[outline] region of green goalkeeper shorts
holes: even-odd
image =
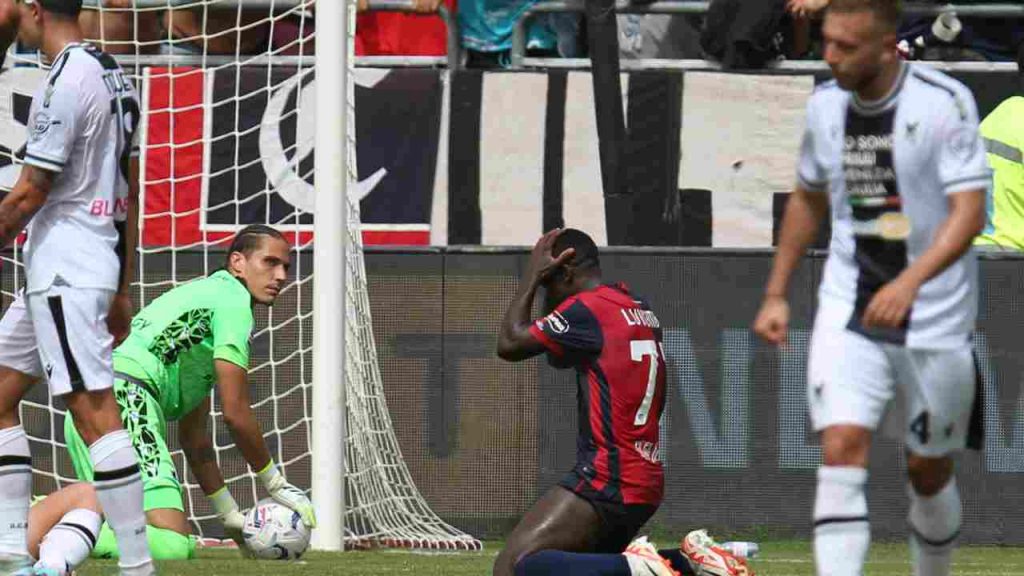
[[[167,446],[166,435],[166,424],[161,407],[145,388],[145,384],[121,374],[116,374],[114,389],[115,398],[120,408],[122,422],[129,435],[137,455],[144,487],[144,511],[167,508],[184,511],[182,487]],[[82,439],[74,425],[69,412],[64,421],[64,430],[67,447],[77,478],[82,481],[93,482],[92,463],[88,447]]]
[[[149,549],[154,560],[187,560],[195,557],[196,539],[192,536],[187,536],[171,530],[147,525],[146,527]],[[101,528],[99,536],[91,554],[91,558],[114,559],[119,557],[115,534],[105,521]]]

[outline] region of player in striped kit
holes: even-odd
[[[520,520],[495,562],[493,576],[591,575],[596,576],[677,575],[694,567],[701,576],[743,576],[748,574],[746,564],[718,546],[702,531],[694,531],[683,541],[683,550],[656,550],[645,538],[633,539],[661,502],[665,477],[659,455],[659,424],[666,397],[666,368],[660,321],[645,301],[632,294],[624,284],[603,284],[597,247],[591,238],[577,229],[553,230],[537,241],[519,290],[505,314],[498,340],[498,356],[514,362],[546,353],[553,366],[577,370],[579,415],[576,465],[557,485],[544,494]],[[544,287],[548,315],[532,322],[529,316],[537,289]]]
[[[85,42],[77,21],[82,0],[20,0],[17,35],[26,46],[38,48],[52,67],[32,101],[24,168],[12,191],[0,203],[0,245],[7,245],[28,225],[28,239],[25,251],[26,281],[25,290],[5,312],[0,324],[0,494],[0,558],[12,565],[27,562],[26,528],[32,479],[28,441],[18,419],[18,402],[38,379],[46,377],[52,396],[61,396],[78,423],[96,473],[93,484],[122,550],[120,572],[134,576],[154,573],[145,539],[141,481],[137,458],[121,422],[113,393],[112,346],[127,333],[132,311],[128,291],[133,269],[137,206],[137,129],[140,109],[131,83],[113,59]]]
[[[985,191],[990,180],[973,97],[963,85],[933,69],[900,61],[895,47],[900,4],[895,0],[833,0],[824,21],[825,57],[836,79],[819,87],[810,99],[795,190],[788,204],[780,242],[762,306],[753,328],[771,344],[785,343],[789,314],[786,296],[789,279],[831,204],[833,234],[820,291],[808,365],[808,397],[813,427],[821,433],[824,463],[819,469],[814,514],[814,548],[818,575],[860,576],[871,537],[865,491],[870,443],[897,385],[903,393],[910,504],[909,521],[913,562],[917,576],[942,576],[950,574],[951,552],[961,523],[961,504],[953,471],[952,453],[980,442],[975,414],[977,378],[971,347],[977,307],[977,269],[969,246],[984,224]]]

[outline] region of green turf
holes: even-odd
[[[425,554],[390,551],[352,552],[342,554],[311,553],[300,562],[279,562],[238,559],[236,552],[224,550],[205,550],[200,552],[200,559],[189,562],[160,563],[160,576],[286,576],[311,574],[333,576],[409,575],[424,576],[487,576],[500,543],[489,543],[483,553]],[[959,576],[1024,576],[1024,548],[968,547],[957,552],[954,573]],[[791,576],[814,575],[809,543],[793,541],[762,542],[762,556],[751,565],[759,576]],[[911,573],[906,547],[898,544],[875,544],[866,569],[866,576],[906,576]],[[113,575],[115,571],[112,562],[90,561],[77,572],[81,576]]]

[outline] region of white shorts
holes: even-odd
[[[67,286],[54,286],[45,291],[25,295],[21,292],[0,319],[0,365],[34,376],[47,378],[51,395],[58,396],[79,391],[97,391],[111,388],[113,384],[112,351],[113,340],[106,323],[113,292],[96,289],[78,289]]]
[[[812,423],[817,432],[832,425],[851,424],[877,431],[895,395],[897,409],[885,420],[884,433],[904,443],[912,453],[926,457],[940,457],[965,448],[979,382],[971,348],[967,346],[953,349],[925,350],[875,342],[848,329],[814,329],[810,346],[808,372],[808,398]]]

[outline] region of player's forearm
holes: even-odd
[[[956,261],[971,248],[974,239],[984,228],[984,191],[959,192],[965,196],[955,199],[956,205],[947,218],[939,228],[933,241],[926,251],[913,262],[901,275],[906,280],[911,282],[918,287],[939,274]],[[974,195],[973,198],[966,195]]]
[[[200,442],[190,445],[183,442],[182,447],[187,461],[194,477],[206,496],[214,493],[225,485],[222,473],[216,461],[216,452],[212,442],[207,438]]]
[[[122,272],[119,284],[119,291],[125,294],[129,293],[131,282],[134,277],[135,272],[139,225],[138,226],[139,210],[139,176],[137,160],[133,160],[130,172],[129,193],[127,200],[127,211]]]
[[[523,279],[517,293],[508,307],[502,321],[498,339],[497,350],[499,357],[511,360],[517,359],[516,351],[521,348],[520,343],[525,338],[529,338],[529,327],[534,298],[538,287],[536,281],[531,279]]]
[[[768,283],[765,292],[766,297],[786,297],[790,280],[802,257],[817,235],[820,222],[827,212],[827,199],[824,194],[810,193],[798,188],[789,198],[780,231],[780,237]]]
[[[246,410],[240,410],[236,411],[248,413],[230,414],[226,408],[225,413],[225,421],[229,428],[232,438],[246,461],[254,471],[263,469],[271,460],[271,456],[262,435],[262,431],[251,410],[246,405]]]
[[[49,192],[51,180],[46,172],[26,165],[19,179],[14,188],[0,203],[0,247],[6,247],[12,243],[21,231],[25,229],[34,214],[42,207]]]

